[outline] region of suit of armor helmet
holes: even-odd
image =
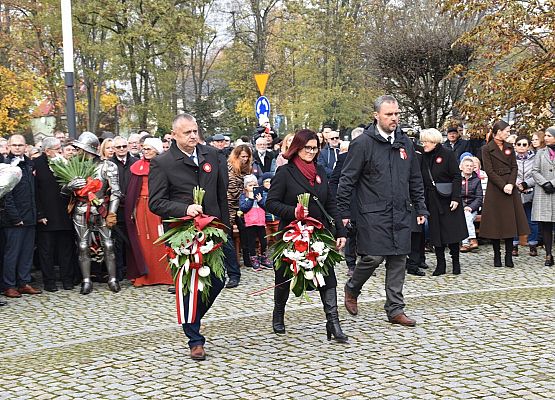
[[[103,187],[95,194],[101,204],[94,204],[84,197],[77,197],[73,213],[73,221],[78,237],[79,263],[83,278],[80,294],[88,294],[92,291],[93,287],[90,277],[91,271],[91,256],[90,252],[91,240],[94,233],[98,232],[102,249],[104,253],[104,259],[109,276],[108,286],[113,293],[121,291],[116,275],[116,267],[114,243],[111,237],[111,229],[116,223],[116,213],[120,202],[121,194],[119,183],[117,166],[111,161],[99,159],[97,151],[99,144],[98,138],[90,132],[84,132],[79,136],[78,140],[73,142],[74,146],[84,151],[86,155],[92,158],[97,165],[93,178],[101,181]],[[77,178],[68,183],[63,190],[75,190],[84,187],[86,183],[85,179]]]

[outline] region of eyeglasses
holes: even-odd
[[[331,137],[328,139],[333,140],[338,140],[341,138],[338,136],[336,137]]]
[[[12,144],[9,146],[16,147],[23,147],[26,145],[24,144]]]
[[[128,147],[127,145],[119,145],[117,146],[113,146],[117,149],[124,149]]]
[[[147,151],[154,151],[154,148],[145,147],[144,146],[142,150],[146,152]]]
[[[304,150],[307,152],[316,152],[318,151],[318,147],[306,146],[304,146]]]
[[[515,144],[517,146],[525,147],[529,145],[527,142],[520,142]]]

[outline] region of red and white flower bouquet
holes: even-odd
[[[163,221],[170,223],[170,229],[157,239],[156,243],[164,242],[167,246],[166,253],[171,271],[174,278],[176,289],[176,304],[178,323],[193,323],[195,319],[199,291],[203,302],[207,302],[211,285],[211,273],[218,279],[224,279],[225,271],[223,259],[224,255],[222,247],[227,240],[227,235],[224,224],[218,221],[216,217],[201,214],[193,218],[189,216],[171,219]],[[201,204],[205,191],[196,186],[193,192],[194,204]],[[192,293],[189,297],[189,304],[183,305],[183,296]]]
[[[272,257],[276,269],[285,268],[285,273],[291,280],[291,289],[296,296],[306,296],[306,290],[325,286],[325,277],[329,272],[329,268],[342,261],[343,257],[336,249],[335,239],[321,222],[309,216],[306,212],[311,194],[305,193],[298,196],[298,202],[295,213],[296,219],[289,224],[286,228],[274,235],[282,235],[281,239],[275,243]]]

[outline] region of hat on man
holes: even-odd
[[[449,127],[447,130],[447,133],[453,132],[457,132],[458,134],[458,128],[455,126],[451,126],[453,127]]]
[[[225,136],[223,134],[219,133],[214,135],[213,134],[212,141],[225,141]]]

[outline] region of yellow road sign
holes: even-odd
[[[269,77],[269,73],[256,73],[258,74],[254,74],[254,77],[261,96],[263,96]]]

